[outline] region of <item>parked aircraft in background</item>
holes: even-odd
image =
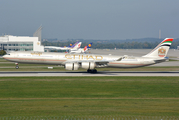
[[[166,61],[168,59],[166,56],[171,45],[173,40],[173,38],[166,38],[166,39],[162,41],[159,45],[146,55],[141,57],[125,56],[102,55],[92,54],[78,54],[62,53],[58,53],[38,52],[31,52],[25,51],[23,52],[19,51],[15,52],[4,55],[3,58],[9,61],[15,62],[17,66],[15,67],[18,68],[18,63],[26,63],[41,64],[45,64],[62,65],[68,70],[78,70],[79,66],[80,67],[88,70],[86,71],[94,73],[98,71],[94,68],[101,67],[109,67],[126,68],[130,68],[146,66],[155,64]]]
[[[92,43],[90,43],[89,45],[88,43],[87,49],[91,49]]]
[[[83,42],[77,42],[73,45],[71,44],[67,47],[62,47],[50,46],[46,46],[43,48],[47,49],[51,49],[62,50],[71,50],[69,49],[75,50],[79,49],[82,43]]]
[[[83,47],[85,48],[73,49],[69,50],[69,53],[84,53],[88,51],[90,48],[91,50],[92,43],[89,43],[88,46]]]

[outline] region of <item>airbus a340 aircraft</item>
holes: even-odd
[[[69,49],[75,50],[79,49],[82,43],[83,42],[77,42],[73,45],[71,44],[67,47],[63,47],[49,46],[45,46],[44,48],[52,49],[61,50],[71,50]]]
[[[5,59],[16,63],[16,68],[19,68],[17,63],[26,63],[41,64],[45,64],[62,65],[68,70],[78,70],[79,67],[86,69],[87,69],[87,72],[92,72],[94,73],[98,71],[94,68],[101,67],[111,67],[128,68],[139,67],[151,65],[162,62],[166,61],[167,57],[166,56],[171,45],[173,40],[173,38],[166,38],[166,39],[162,41],[159,45],[146,55],[141,57],[119,56],[107,55],[87,54],[79,54],[59,53],[52,53],[42,52],[22,52],[20,51],[7,54],[2,57]]]

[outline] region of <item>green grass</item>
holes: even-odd
[[[178,106],[179,102],[178,100],[114,100],[110,99],[106,100],[73,100],[64,99],[62,100],[17,100],[5,101],[1,101],[1,109],[0,111],[2,116],[117,116],[115,115],[124,116],[178,116],[179,104]]]
[[[117,98],[115,97],[126,98],[162,98],[175,97],[179,98],[179,94],[177,94],[179,90],[179,82],[178,77],[21,77],[13,78],[1,78],[1,82],[0,87],[1,89],[0,94],[1,98],[23,98],[21,97],[28,98],[64,98],[68,97],[73,98],[97,98],[95,97],[102,98],[108,97],[111,98]]]
[[[66,116],[107,116],[112,115],[141,116],[179,116],[179,77],[0,77],[0,116]]]
[[[8,62],[8,61],[2,58],[0,58],[0,62]]]
[[[173,59],[169,59],[169,61],[179,61],[179,60]]]

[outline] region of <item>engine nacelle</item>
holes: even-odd
[[[77,63],[66,63],[65,65],[65,69],[68,70],[78,70],[79,66],[79,64]]]
[[[87,69],[94,69],[96,66],[97,65],[93,62],[82,62],[81,65],[82,68]]]

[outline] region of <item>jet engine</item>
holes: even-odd
[[[68,70],[78,70],[79,66],[79,64],[77,63],[66,63],[65,65],[65,69]]]
[[[81,65],[82,68],[87,69],[94,69],[96,66],[97,65],[93,62],[82,62]]]

